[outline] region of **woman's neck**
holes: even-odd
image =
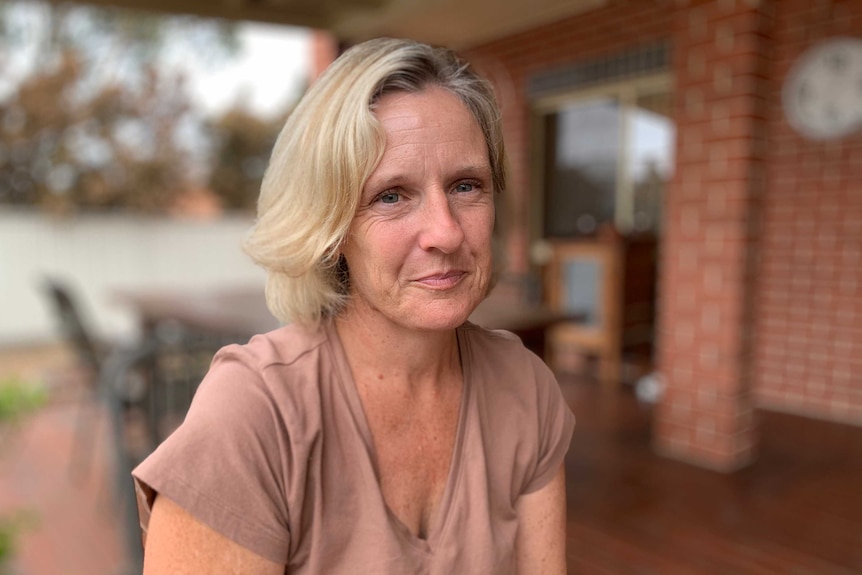
[[[356,380],[385,382],[389,385],[396,385],[410,392],[432,389],[451,381],[453,376],[460,374],[460,354],[455,330],[423,332],[394,326],[384,318],[369,319],[360,314],[352,314],[347,310],[335,320],[335,326]]]

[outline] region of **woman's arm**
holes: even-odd
[[[556,475],[546,486],[535,492],[522,496],[516,505],[519,525],[516,543],[518,573],[525,574],[559,575],[566,573],[566,503],[564,466],[562,464]]]
[[[167,497],[157,496],[153,505],[147,534],[144,564],[144,575],[197,575],[203,573],[211,575],[281,575],[286,573],[284,566],[269,561],[225,537],[199,521]]]

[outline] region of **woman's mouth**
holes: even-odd
[[[416,279],[416,282],[426,287],[439,290],[443,290],[452,288],[460,282],[466,274],[465,271],[455,270],[445,272],[435,273]]]

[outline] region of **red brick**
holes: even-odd
[[[511,193],[516,195],[515,237],[529,238],[530,209],[531,119],[524,89],[533,73],[610,54],[645,42],[670,41],[674,81],[677,165],[666,201],[666,224],[660,270],[661,286],[671,286],[660,294],[658,359],[661,369],[710,380],[714,388],[741,394],[741,385],[790,411],[847,418],[849,411],[831,405],[862,403],[846,373],[859,373],[862,342],[862,184],[862,133],[831,141],[805,140],[788,124],[781,107],[782,83],[799,56],[817,41],[838,34],[862,37],[862,2],[787,0],[738,1],[699,0],[683,3],[610,2],[601,8],[470,50],[470,54],[487,59],[506,70],[512,81],[506,99],[505,130],[511,158]],[[751,441],[698,447],[695,421],[682,419],[659,425],[657,445],[665,428],[685,456],[723,460],[748,457]],[[713,295],[703,276],[720,270],[722,293]],[[703,320],[703,307],[718,309],[718,329]],[[526,241],[510,256],[526,268]],[[812,376],[823,383],[818,395],[809,390]],[[731,367],[715,370],[714,357]],[[671,391],[686,377],[669,380]],[[748,269],[750,257],[756,257],[757,268]],[[774,11],[774,21],[760,12]]]

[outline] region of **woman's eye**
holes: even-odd
[[[458,192],[469,192],[474,190],[476,186],[472,183],[468,182],[463,182],[456,185],[455,190]]]
[[[388,192],[380,195],[378,198],[379,202],[386,204],[390,204],[397,203],[400,198],[400,194],[393,192]]]

